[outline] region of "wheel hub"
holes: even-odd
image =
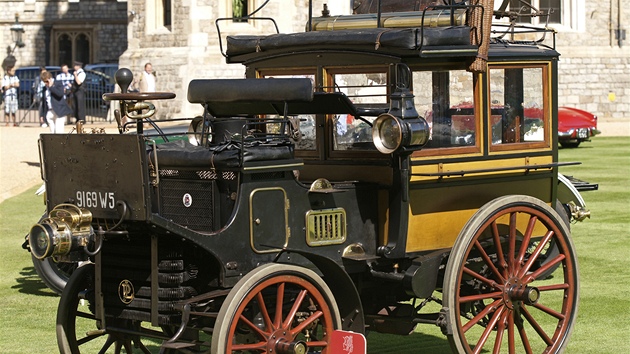
[[[513,277],[515,278],[511,278],[505,283],[503,293],[503,300],[505,305],[510,309],[514,309],[514,302],[522,302],[528,305],[533,305],[538,302],[540,296],[540,292],[537,287],[532,287],[528,286],[519,278]]]
[[[285,329],[280,329],[272,333],[267,343],[267,353],[290,354],[306,354],[307,350],[307,344],[303,341],[295,341],[292,337],[290,333]]]

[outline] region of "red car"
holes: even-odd
[[[582,141],[590,141],[590,138],[601,133],[597,128],[597,116],[588,112],[576,108],[566,107],[558,107],[558,140],[561,146],[565,148],[577,148]]]

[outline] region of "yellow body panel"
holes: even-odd
[[[457,237],[464,225],[478,209],[466,209],[468,210],[447,211],[416,215],[412,215],[410,220],[407,244],[407,252],[411,252],[444,248],[451,248],[454,244]]]
[[[507,180],[501,181],[490,181],[486,184],[477,182],[469,185],[454,185],[450,183],[444,183],[443,186],[433,184],[427,188],[411,189],[410,196],[409,224],[407,242],[407,252],[413,252],[452,247],[459,233],[465,224],[480,207],[491,200],[504,195],[515,194],[524,194],[536,197],[548,203],[551,202],[553,178],[547,175],[540,178]]]
[[[506,171],[505,168],[528,166],[534,167],[538,165],[552,164],[553,160],[552,156],[538,156],[536,157],[523,157],[507,159],[479,161],[450,163],[440,163],[429,165],[413,166],[412,173],[411,182],[417,182],[432,181],[438,179],[442,179],[446,180],[453,179],[460,179],[463,177],[471,177],[490,176],[508,173],[516,173],[521,174],[526,172],[526,168]],[[438,173],[451,173],[453,174],[441,177],[429,175]],[[481,170],[489,170],[496,169],[496,171],[487,171],[481,172]],[[541,168],[541,170],[548,170],[551,168]]]

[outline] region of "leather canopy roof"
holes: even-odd
[[[470,47],[470,26],[453,26],[452,27],[420,28],[376,28],[356,30],[324,31],[319,31],[261,36],[243,35],[227,37],[227,48],[226,53],[227,57],[271,51],[298,51],[302,48],[318,48],[324,50],[337,49],[360,48],[364,50],[386,53],[390,51],[411,50],[419,50],[424,47],[443,46],[455,47],[462,46]]]

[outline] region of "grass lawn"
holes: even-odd
[[[581,161],[583,165],[562,167],[559,172],[599,184],[599,190],[583,192],[583,196],[592,214],[592,219],[571,226],[578,255],[581,293],[577,322],[566,353],[630,353],[630,139],[600,137],[575,149],[560,149],[560,161]],[[44,210],[42,198],[34,195],[35,188],[0,204],[0,240],[6,247],[0,248],[0,321],[3,327],[3,334],[0,338],[0,353],[53,353],[58,351],[55,334],[55,322],[58,297],[39,280],[32,265],[30,255],[21,248],[24,236],[32,224],[37,221]],[[437,327],[421,324],[411,336],[404,337],[371,333],[368,337],[368,353],[450,353],[448,342]]]

